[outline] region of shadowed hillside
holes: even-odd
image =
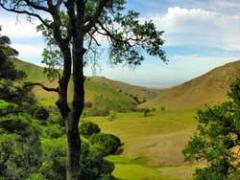
[[[229,89],[230,84],[239,76],[240,72],[240,61],[236,61],[214,69],[207,73],[199,77],[172,88],[166,89],[160,91],[157,97],[141,105],[143,107],[154,107],[159,108],[162,106],[172,109],[193,109],[201,107],[207,104],[212,105],[223,101],[227,99],[227,93]]]
[[[141,103],[146,100],[153,98],[157,95],[158,91],[146,88],[135,86],[120,82],[107,79],[103,77],[88,77],[85,82],[86,92],[86,102],[94,104],[99,107],[110,108],[114,110],[118,110],[125,111],[133,109],[137,105]],[[28,76],[26,81],[37,82],[43,83],[48,86],[53,87],[57,87],[57,80],[50,82],[47,78],[43,73],[43,68],[32,64],[17,60],[13,62],[15,62],[17,68],[22,70],[26,72],[27,76]],[[56,94],[47,92],[37,87],[33,89],[35,94],[38,100],[45,105],[54,105],[57,97]],[[69,92],[70,97],[72,97],[72,84],[70,81]]]

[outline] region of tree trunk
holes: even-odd
[[[73,77],[74,93],[72,105],[72,110],[69,118],[66,122],[66,127],[68,144],[67,159],[67,180],[79,180],[80,178],[80,162],[81,146],[81,142],[80,135],[78,127],[81,115],[83,111],[84,107],[84,85],[83,62],[83,58],[85,51],[85,50],[83,46],[83,38],[78,38],[73,40],[72,58],[73,68]]]
[[[79,133],[78,126],[73,125],[71,122],[73,122],[72,116],[67,122],[66,120],[66,133],[68,145],[67,148],[67,153],[66,172],[66,179],[69,180],[79,180],[80,172],[80,160],[81,144],[80,137]]]

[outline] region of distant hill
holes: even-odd
[[[117,81],[110,80],[106,78],[102,77],[88,77],[85,82],[86,98],[86,102],[94,104],[100,108],[110,108],[114,110],[120,110],[124,111],[133,109],[140,103],[153,98],[158,94],[157,90],[136,86],[131,85]],[[25,81],[38,82],[43,83],[51,87],[57,87],[57,80],[50,82],[47,78],[43,73],[43,68],[29,63],[18,60],[15,60],[14,62],[17,68],[22,70],[26,72],[27,76],[27,80]],[[34,88],[34,93],[36,97],[42,104],[52,106],[56,101],[57,95],[53,93],[46,92],[40,88]],[[71,100],[72,94],[72,84],[70,81],[69,88],[69,95]]]
[[[227,93],[229,89],[230,84],[238,77],[240,77],[240,60],[235,62],[229,63],[222,66],[214,69],[207,73],[197,78],[193,79],[175,87],[159,91],[158,96],[153,99],[139,106],[144,107],[154,107],[159,108],[163,106],[170,109],[195,109],[203,106],[206,104],[212,105],[217,103],[222,102],[227,99]]]
[[[85,83],[86,93],[86,102],[90,102],[102,108],[111,108],[115,110],[127,110],[132,109],[138,105],[139,107],[160,108],[163,106],[168,109],[194,109],[202,107],[206,104],[211,105],[225,101],[227,98],[227,94],[230,85],[240,74],[240,61],[236,61],[216,68],[201,76],[174,87],[161,90],[152,89],[136,86],[121,82],[108,79],[104,77],[88,77]],[[43,73],[43,68],[32,64],[17,60],[15,63],[18,69],[24,70],[27,73],[28,77],[27,81],[40,82],[52,87],[57,86],[57,81],[50,82]],[[39,88],[34,88],[34,92],[38,100],[45,105],[52,105],[55,103],[57,96],[53,93],[49,93]],[[72,83],[70,83],[69,90],[69,96],[72,97]]]

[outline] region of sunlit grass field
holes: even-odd
[[[124,144],[123,148],[124,150],[122,155],[110,157],[108,158],[115,163],[116,170],[115,168],[114,174],[117,178],[125,180],[165,180],[172,179],[174,180],[191,179],[193,171],[194,173],[195,166],[184,162],[184,158],[182,154],[182,150],[196,128],[195,111],[168,111],[162,112],[155,112],[147,117],[144,117],[143,113],[135,112],[137,113],[125,113],[117,114],[116,118],[110,121],[105,117],[87,117],[85,120],[93,121],[99,125],[104,132],[114,134],[120,137]]]

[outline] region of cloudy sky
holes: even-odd
[[[112,79],[119,80],[139,85],[157,87],[168,87],[176,85],[205,73],[213,68],[224,64],[233,61],[240,59],[240,5],[239,0],[150,0],[146,1],[140,0],[128,0],[127,8],[135,10],[141,13],[141,18],[149,20],[153,20],[159,30],[165,30],[163,38],[166,42],[164,48],[170,63],[166,64],[155,58],[147,56],[145,62],[139,67],[133,69],[125,66],[115,67],[109,64],[106,56],[99,58],[105,60],[99,64],[102,67],[97,70],[97,75],[101,76],[105,76]],[[41,65],[41,55],[44,44],[40,34],[35,31],[35,26],[38,22],[30,23],[26,21],[20,16],[13,15],[0,10],[0,23],[3,29],[2,34],[6,34],[12,39],[13,45],[20,53],[20,58],[36,64]],[[91,66],[86,69],[86,75],[92,75]],[[107,54],[107,49],[103,49],[103,54]]]

